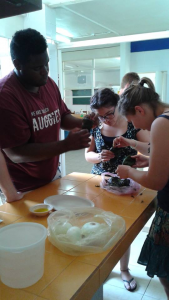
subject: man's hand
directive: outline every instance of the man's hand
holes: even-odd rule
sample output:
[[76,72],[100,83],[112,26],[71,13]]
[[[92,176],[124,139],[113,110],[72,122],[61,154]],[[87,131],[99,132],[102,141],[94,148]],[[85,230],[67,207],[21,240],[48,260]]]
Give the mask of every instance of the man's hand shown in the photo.
[[137,155],[133,156],[130,156],[136,160],[136,163],[131,167],[136,168],[141,168],[148,167],[149,165],[149,157],[142,155]]
[[123,165],[119,165],[116,170],[117,175],[122,179],[130,178],[129,177],[129,172],[131,168],[130,166]]
[[80,130],[78,127],[70,132],[68,136],[65,140],[66,146],[65,152],[73,150],[77,150],[85,148],[88,148],[90,145],[91,139],[89,138],[90,136],[90,134],[88,130],[86,129]]
[[99,126],[99,122],[98,115],[93,112],[89,114],[88,114],[83,118],[86,119],[86,118],[92,120],[93,122],[93,127],[92,128],[98,127]]

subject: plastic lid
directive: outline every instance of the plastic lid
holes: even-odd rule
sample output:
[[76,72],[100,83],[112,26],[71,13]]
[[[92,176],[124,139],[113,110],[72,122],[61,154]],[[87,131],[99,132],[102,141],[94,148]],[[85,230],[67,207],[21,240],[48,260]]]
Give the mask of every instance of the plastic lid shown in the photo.
[[21,222],[23,223],[19,223],[8,225],[0,229],[0,250],[3,250],[11,252],[14,251],[21,252],[29,248],[35,247],[39,244],[44,240],[46,239],[47,233],[47,228],[42,225],[37,223],[29,222]]

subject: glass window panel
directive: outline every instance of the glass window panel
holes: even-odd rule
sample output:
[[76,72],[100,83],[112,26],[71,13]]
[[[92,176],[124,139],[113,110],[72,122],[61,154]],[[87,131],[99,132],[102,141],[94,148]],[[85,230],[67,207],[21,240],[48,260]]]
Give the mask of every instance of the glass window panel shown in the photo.
[[2,56],[4,57],[0,57],[0,78],[3,78],[5,76],[14,69],[14,65],[13,64],[10,56]]
[[120,86],[120,70],[96,70],[95,73],[95,88],[101,88],[108,87],[110,88],[114,86]]
[[84,61],[78,60],[80,61],[68,61],[63,63],[63,70],[74,70],[72,69],[79,70],[83,70],[92,69],[92,60],[82,60]]
[[67,71],[65,72],[64,73],[64,88],[67,89],[83,89],[90,88],[91,90],[92,84],[92,71]]
[[0,55],[7,55],[8,54],[9,56],[9,40],[6,38],[0,37]]
[[10,46],[10,40],[6,38],[0,37],[0,78],[4,77],[5,76],[11,71],[12,71],[14,67],[10,56],[10,49],[9,44]]
[[80,104],[88,105],[90,104],[91,92],[92,92],[91,89],[85,89],[83,90],[72,90],[73,96],[73,105],[78,105],[76,104],[82,105]]
[[92,90],[90,89],[79,89],[81,90],[75,89],[76,90],[72,89],[74,90],[65,90],[64,95],[64,99],[67,105],[67,106],[72,105],[90,105],[90,99],[92,95]]
[[120,57],[115,57],[111,58],[107,58],[95,59],[95,69],[100,69],[115,68],[120,68]]

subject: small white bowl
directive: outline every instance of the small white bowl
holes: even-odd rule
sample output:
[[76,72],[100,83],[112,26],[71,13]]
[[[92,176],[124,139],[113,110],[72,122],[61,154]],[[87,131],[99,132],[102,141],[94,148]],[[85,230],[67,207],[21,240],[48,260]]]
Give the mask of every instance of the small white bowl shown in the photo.
[[[49,213],[53,208],[53,206],[48,204],[38,204],[36,205],[35,205],[31,207],[30,207],[29,211],[35,215],[38,216],[44,216],[49,214]],[[42,210],[45,209],[45,211]]]

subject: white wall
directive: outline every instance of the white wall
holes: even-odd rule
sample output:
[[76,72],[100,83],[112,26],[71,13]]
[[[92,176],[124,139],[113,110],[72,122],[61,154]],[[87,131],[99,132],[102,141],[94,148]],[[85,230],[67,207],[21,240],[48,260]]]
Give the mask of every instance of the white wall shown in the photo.
[[11,38],[15,32],[24,28],[24,18],[21,14],[21,16],[16,16],[3,19],[0,19],[0,36],[2,37]]
[[45,11],[46,27],[46,36],[52,39],[53,40],[57,39],[56,38],[56,14],[55,9],[53,9],[47,6],[45,6]]
[[42,10],[41,10],[29,13],[27,13],[24,19],[24,29],[30,28],[34,29],[38,31],[43,35],[46,36],[46,32],[45,15],[45,8],[44,5]]
[[167,88],[166,99],[162,100],[169,103],[169,55],[169,48],[168,50],[148,51],[131,53],[130,64],[130,70],[138,73],[154,72],[161,71],[166,71],[167,73]]

